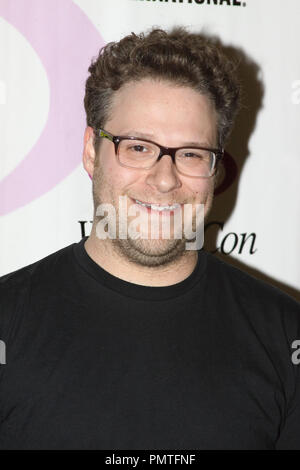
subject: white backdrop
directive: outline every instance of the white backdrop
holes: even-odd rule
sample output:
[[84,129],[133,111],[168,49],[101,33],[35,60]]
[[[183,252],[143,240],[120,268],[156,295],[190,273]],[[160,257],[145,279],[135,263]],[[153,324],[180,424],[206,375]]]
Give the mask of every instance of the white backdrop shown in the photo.
[[[93,210],[90,179],[82,167],[81,159],[85,118],[83,105],[84,83],[90,61],[104,43],[118,39],[132,31],[139,32],[155,26],[168,28],[176,24],[186,25],[193,31],[204,30],[218,36],[228,51],[240,60],[240,72],[245,88],[244,105],[227,149],[229,153],[224,183],[215,199],[215,205],[210,217],[211,224],[205,232],[205,248],[211,251],[217,246],[217,255],[278,286],[300,299],[300,193],[299,189],[300,161],[300,63],[298,50],[300,42],[300,0],[176,0],[0,0],[0,276],[33,262],[69,244],[80,240],[84,226],[86,236],[90,233]],[[235,169],[236,177],[230,182]]]

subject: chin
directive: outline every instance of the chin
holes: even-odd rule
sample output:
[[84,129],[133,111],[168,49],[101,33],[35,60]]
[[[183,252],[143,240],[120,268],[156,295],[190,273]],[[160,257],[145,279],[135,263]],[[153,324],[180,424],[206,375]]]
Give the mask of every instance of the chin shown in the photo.
[[126,257],[126,259],[136,264],[150,267],[167,265],[182,257],[186,251],[185,248],[185,240],[181,239],[177,240],[171,239],[167,240],[148,240],[127,238],[129,239],[118,239],[114,240],[114,244],[122,256]]

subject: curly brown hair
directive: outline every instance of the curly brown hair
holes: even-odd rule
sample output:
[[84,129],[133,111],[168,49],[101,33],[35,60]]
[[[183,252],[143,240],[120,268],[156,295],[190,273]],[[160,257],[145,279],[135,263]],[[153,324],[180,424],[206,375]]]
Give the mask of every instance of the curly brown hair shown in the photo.
[[[233,126],[234,119],[239,108],[240,96],[240,85],[235,72],[236,67],[223,52],[218,38],[199,33],[191,33],[181,26],[176,26],[170,32],[160,29],[154,28],[147,33],[136,34],[132,33],[117,42],[110,42],[99,51],[99,55],[91,64],[88,70],[90,74],[86,82],[84,102],[88,126],[95,128],[104,127],[108,119],[114,92],[120,89],[125,83],[148,78],[164,80],[180,86],[188,86],[209,97],[214,104],[218,118],[218,139],[220,147],[223,147]],[[97,153],[99,142],[96,138],[95,147]]]

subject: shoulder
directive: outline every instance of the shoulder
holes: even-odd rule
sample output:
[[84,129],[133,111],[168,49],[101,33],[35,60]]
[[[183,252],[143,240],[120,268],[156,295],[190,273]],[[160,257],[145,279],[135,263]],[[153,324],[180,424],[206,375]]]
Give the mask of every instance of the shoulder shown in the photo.
[[295,299],[277,287],[252,275],[241,269],[225,261],[210,253],[206,252],[207,260],[207,270],[208,282],[212,284],[216,290],[215,295],[220,297],[223,302],[234,302],[239,304],[246,311],[250,312],[253,318],[260,315],[266,320],[274,321],[275,315],[279,313],[278,321],[284,321],[288,316],[288,321],[293,323],[295,327],[300,324],[300,303]]
[[[73,244],[71,244],[55,252],[50,254],[45,257],[30,264],[8,273],[0,277],[0,292],[2,293],[12,291],[18,291],[28,285],[33,279],[37,279],[41,280],[50,275],[57,274],[63,264],[66,260],[71,251]],[[1,296],[0,299],[4,300]]]
[[300,335],[300,303],[277,287],[250,274],[222,260],[207,252],[207,289],[210,293],[211,300],[220,317],[224,317],[226,322],[230,321],[230,327],[234,329],[238,339],[240,351],[246,351],[243,361],[247,364],[248,359],[256,357],[258,362],[256,367],[260,367],[259,363],[269,364],[276,372],[286,391],[286,395],[290,404],[296,387],[297,375],[300,369],[295,366],[292,360],[295,348],[299,345]]
[[38,291],[46,285],[51,285],[53,281],[63,274],[63,268],[68,264],[67,260],[70,255],[73,244],[56,251],[33,263],[6,274],[0,277],[0,334],[2,337],[6,333],[16,317],[22,311],[29,300],[32,290]]
[[292,297],[274,285],[270,283],[258,278],[242,269],[227,262],[206,251],[208,276],[218,277],[218,282],[226,286],[226,284],[234,286],[237,289],[241,289],[242,292],[247,292],[251,293],[255,292],[258,296],[262,296],[267,299],[281,298],[286,301],[290,301],[300,308],[300,303],[298,302]]

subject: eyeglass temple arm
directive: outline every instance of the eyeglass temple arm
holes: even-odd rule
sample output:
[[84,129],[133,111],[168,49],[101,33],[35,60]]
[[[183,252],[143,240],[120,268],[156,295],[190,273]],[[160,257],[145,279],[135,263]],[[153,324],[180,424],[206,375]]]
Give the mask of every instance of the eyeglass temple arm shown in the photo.
[[217,153],[217,159],[221,160],[224,156],[224,148],[220,148]]
[[101,138],[102,137],[106,138],[113,142],[114,141],[113,136],[113,135],[107,132],[102,129],[100,129],[98,130],[98,134]]

